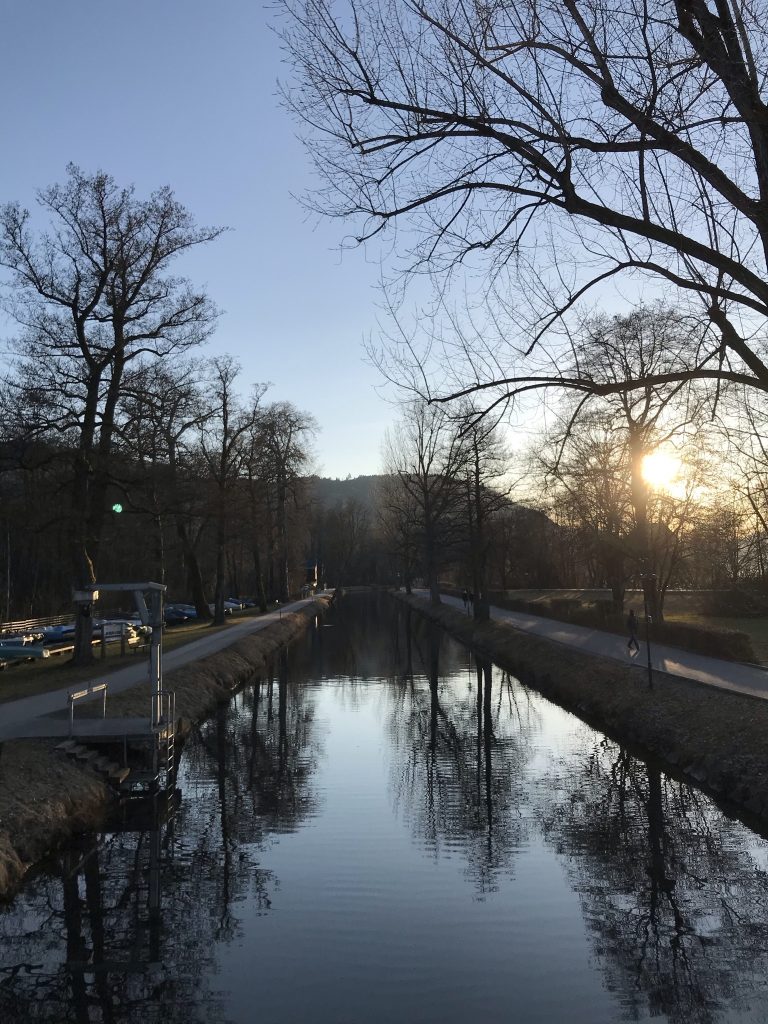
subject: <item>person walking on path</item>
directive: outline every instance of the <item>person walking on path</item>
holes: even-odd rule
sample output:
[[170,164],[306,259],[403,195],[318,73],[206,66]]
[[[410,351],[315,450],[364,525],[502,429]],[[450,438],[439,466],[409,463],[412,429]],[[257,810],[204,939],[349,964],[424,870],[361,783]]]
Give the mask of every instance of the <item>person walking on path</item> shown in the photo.
[[639,643],[637,637],[637,631],[638,625],[634,610],[631,608],[627,621],[627,627],[629,634],[628,648],[628,653],[631,657],[636,656],[639,652]]

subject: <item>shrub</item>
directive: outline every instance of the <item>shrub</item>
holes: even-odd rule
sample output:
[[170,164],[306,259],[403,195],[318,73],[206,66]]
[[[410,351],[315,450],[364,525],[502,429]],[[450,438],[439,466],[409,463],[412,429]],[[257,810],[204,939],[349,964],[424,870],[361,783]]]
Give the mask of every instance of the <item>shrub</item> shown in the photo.
[[556,597],[552,597],[548,603],[550,612],[553,618],[558,618],[570,620],[573,615],[579,612],[583,606],[578,598]]
[[729,660],[751,662],[757,661],[749,635],[741,631],[725,629],[712,629],[698,625],[679,622],[665,622],[653,628],[652,637],[660,642],[683,648],[699,654]]
[[705,595],[703,603],[703,613],[711,616],[758,617],[768,614],[768,600],[764,594],[749,590],[733,588],[729,590],[711,591]]

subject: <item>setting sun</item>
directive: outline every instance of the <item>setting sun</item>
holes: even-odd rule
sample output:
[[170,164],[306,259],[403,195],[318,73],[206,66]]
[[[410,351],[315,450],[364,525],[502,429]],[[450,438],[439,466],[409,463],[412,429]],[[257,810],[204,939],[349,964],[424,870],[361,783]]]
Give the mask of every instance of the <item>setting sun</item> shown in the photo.
[[644,479],[652,488],[670,492],[675,491],[679,483],[681,468],[680,460],[670,454],[660,451],[656,451],[643,458],[642,473]]

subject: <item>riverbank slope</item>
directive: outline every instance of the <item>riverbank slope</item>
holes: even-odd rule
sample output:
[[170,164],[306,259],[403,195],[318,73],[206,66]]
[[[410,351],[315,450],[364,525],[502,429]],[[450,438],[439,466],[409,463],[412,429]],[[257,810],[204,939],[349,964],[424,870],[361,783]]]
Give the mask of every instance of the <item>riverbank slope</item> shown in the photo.
[[[17,889],[28,869],[76,834],[100,827],[115,801],[115,792],[96,771],[70,760],[55,750],[58,740],[13,740],[0,745],[0,898],[8,899]],[[289,613],[263,630],[243,638],[221,651],[164,675],[164,687],[176,693],[176,707],[182,730],[207,717],[216,707],[263,670],[270,656],[302,631],[316,616],[324,613],[332,599],[324,594],[297,612]],[[109,699],[109,717],[125,717],[148,714],[151,687],[146,681]]]
[[585,654],[515,629],[507,624],[490,622],[479,624],[460,612],[443,605],[435,607],[420,599],[397,593],[394,597],[447,630],[452,635],[554,701],[571,710],[620,741],[639,746],[735,808],[768,824],[768,763],[765,752],[768,733],[768,701],[714,689],[697,683],[654,672],[651,690],[645,668],[621,664],[598,656]]

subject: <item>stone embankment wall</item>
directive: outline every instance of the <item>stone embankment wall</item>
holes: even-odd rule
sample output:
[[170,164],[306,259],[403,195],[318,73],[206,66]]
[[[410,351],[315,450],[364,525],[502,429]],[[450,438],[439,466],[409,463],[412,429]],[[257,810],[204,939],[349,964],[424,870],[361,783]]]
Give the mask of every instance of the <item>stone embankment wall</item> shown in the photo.
[[[54,749],[58,741],[38,740],[16,740],[0,745],[0,898],[10,898],[30,867],[77,834],[101,826],[115,799],[114,791],[96,772],[70,760]],[[316,615],[324,613],[332,599],[322,596],[298,612],[285,614],[281,620],[219,652],[165,675],[164,688],[175,691],[177,712],[183,731],[194,721],[202,720],[263,669],[268,658],[305,628]],[[145,716],[150,705],[150,688],[147,682],[108,699],[109,717]]]
[[712,793],[716,799],[751,818],[754,826],[765,828],[768,818],[768,701],[740,695],[659,673],[653,673],[653,689],[649,688],[646,666],[629,665],[579,652],[497,623],[477,624],[462,612],[443,606],[434,607],[401,593],[394,595],[515,676],[621,742],[638,746],[668,765],[672,770]]

